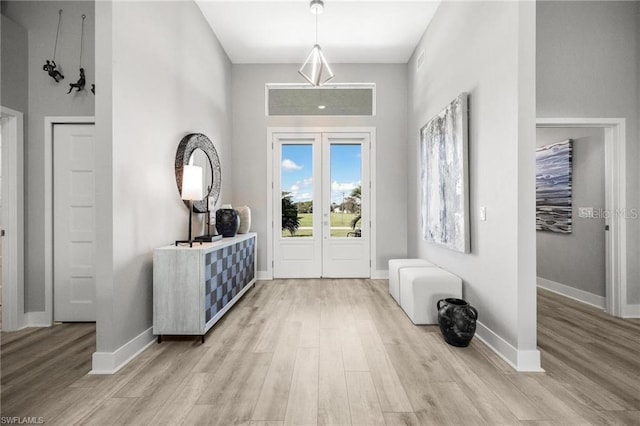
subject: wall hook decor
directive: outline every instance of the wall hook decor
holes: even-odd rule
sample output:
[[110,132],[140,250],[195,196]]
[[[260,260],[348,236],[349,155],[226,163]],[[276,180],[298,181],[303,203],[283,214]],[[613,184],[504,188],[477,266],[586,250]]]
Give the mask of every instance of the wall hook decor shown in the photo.
[[95,84],[91,84],[91,89],[90,89],[93,94],[95,95]]
[[52,60],[46,60],[46,62],[43,66],[43,70],[48,73],[49,76],[53,78],[56,83],[65,78],[60,72],[60,71],[56,69],[57,66],[55,61],[56,57],[60,26],[61,22],[61,18],[63,11],[61,8],[59,11],[59,16],[57,29]]
[[85,13],[82,16],[81,34],[80,41],[80,48],[79,69],[80,77],[76,83],[70,83],[69,85],[70,87],[67,93],[68,95],[74,88],[78,92],[84,89],[86,82],[85,77],[85,73],[84,69],[82,65],[83,57],[84,33],[84,24],[86,17]]

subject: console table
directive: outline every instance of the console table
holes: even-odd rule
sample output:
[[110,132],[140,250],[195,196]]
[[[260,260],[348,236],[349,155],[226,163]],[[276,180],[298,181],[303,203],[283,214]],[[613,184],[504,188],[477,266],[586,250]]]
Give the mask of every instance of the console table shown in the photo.
[[153,331],[160,344],[162,335],[200,335],[202,343],[206,333],[245,293],[256,282],[256,257],[257,233],[247,233],[213,242],[187,246],[167,246],[153,250]]

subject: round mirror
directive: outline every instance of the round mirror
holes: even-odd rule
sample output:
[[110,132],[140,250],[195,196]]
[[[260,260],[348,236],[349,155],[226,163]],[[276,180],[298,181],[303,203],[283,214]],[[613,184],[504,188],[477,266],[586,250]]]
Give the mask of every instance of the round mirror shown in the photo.
[[[204,213],[207,211],[207,198],[212,197],[214,206],[217,202],[219,197],[221,184],[221,177],[220,162],[213,143],[203,134],[194,133],[186,136],[181,140],[176,153],[175,166],[176,181],[179,193],[181,194],[182,186],[182,179],[183,167],[190,164],[202,167],[203,171],[203,189],[206,196],[201,200],[193,202],[193,212]],[[188,206],[188,201],[184,203]]]
[[202,168],[203,172],[203,180],[202,185],[204,197],[203,199],[210,195],[212,183],[213,177],[213,172],[211,162],[205,152],[201,149],[197,148],[192,153],[188,163],[190,165],[194,165]]

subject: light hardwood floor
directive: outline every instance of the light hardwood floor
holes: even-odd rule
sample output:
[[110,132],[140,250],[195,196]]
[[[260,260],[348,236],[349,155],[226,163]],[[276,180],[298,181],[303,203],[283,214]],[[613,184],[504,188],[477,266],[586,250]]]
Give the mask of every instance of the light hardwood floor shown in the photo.
[[109,376],[87,375],[95,341],[93,324],[65,324],[46,329],[32,329],[14,333],[2,333],[2,416],[42,416],[47,424],[155,424],[337,425],[520,424],[525,425],[640,424],[640,322],[610,318],[594,309],[544,291],[539,292],[539,341],[545,373],[517,373],[476,338],[468,348],[453,348],[444,343],[436,326],[415,327],[388,294],[386,280],[280,280],[258,283],[207,336],[204,346],[193,338],[169,338],[151,347],[117,374]]

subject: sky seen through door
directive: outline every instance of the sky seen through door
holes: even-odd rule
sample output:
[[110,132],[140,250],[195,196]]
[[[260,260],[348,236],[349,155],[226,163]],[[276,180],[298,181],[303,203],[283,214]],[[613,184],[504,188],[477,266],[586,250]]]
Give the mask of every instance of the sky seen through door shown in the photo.
[[[312,145],[291,145],[282,145],[282,191],[290,192],[294,203],[312,200],[313,194]],[[357,144],[333,144],[330,151],[331,159],[330,169],[331,173],[331,203],[342,204],[343,197],[349,197],[352,190],[361,184],[361,146]]]

